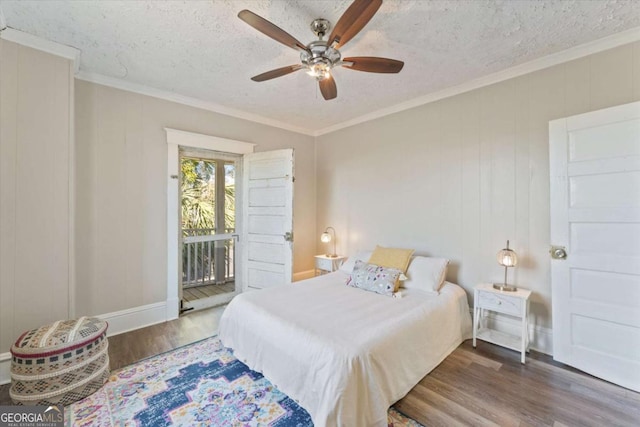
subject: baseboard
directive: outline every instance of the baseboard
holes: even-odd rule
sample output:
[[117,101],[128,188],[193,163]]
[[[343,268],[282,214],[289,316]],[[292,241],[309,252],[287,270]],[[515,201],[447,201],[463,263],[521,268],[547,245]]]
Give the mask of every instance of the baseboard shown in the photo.
[[298,272],[293,274],[293,280],[294,282],[311,278],[315,276],[315,270],[310,270]]
[[[529,325],[529,329],[530,349],[549,355],[553,355],[553,346],[552,329],[536,325]],[[521,325],[520,321],[521,320],[491,312],[487,316],[489,320],[489,327],[498,331],[520,336]],[[473,318],[473,313],[471,309],[471,314]]]
[[164,322],[168,320],[167,302],[161,302],[135,307],[115,312],[99,315],[97,317],[107,321],[109,325],[108,332],[108,336],[116,335],[138,329],[155,324]]

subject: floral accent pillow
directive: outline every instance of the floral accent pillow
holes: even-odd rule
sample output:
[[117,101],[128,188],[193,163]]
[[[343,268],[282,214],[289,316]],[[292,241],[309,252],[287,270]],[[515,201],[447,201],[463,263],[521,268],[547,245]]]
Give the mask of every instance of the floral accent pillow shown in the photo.
[[346,283],[349,286],[354,287],[384,295],[393,297],[396,290],[396,284],[401,273],[398,269],[382,267],[374,264],[369,264],[357,259],[351,274]]

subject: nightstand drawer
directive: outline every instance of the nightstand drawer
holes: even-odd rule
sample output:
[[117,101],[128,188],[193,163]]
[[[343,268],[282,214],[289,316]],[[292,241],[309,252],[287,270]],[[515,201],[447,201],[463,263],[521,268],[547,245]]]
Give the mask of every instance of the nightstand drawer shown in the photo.
[[334,271],[334,260],[329,258],[316,258],[316,268],[322,270],[331,272]]
[[332,257],[325,255],[315,255],[315,264],[316,274],[318,271],[323,272],[333,272],[339,269],[342,264],[346,258],[345,256],[338,256]]
[[519,316],[522,314],[522,299],[520,298],[489,292],[480,291],[478,294],[479,302],[479,307],[492,310],[498,312]]

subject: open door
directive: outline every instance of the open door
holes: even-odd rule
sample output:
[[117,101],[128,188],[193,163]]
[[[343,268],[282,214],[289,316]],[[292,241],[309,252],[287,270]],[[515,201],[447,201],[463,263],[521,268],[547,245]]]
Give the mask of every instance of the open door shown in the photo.
[[243,207],[242,211],[245,227],[241,238],[244,275],[243,290],[259,289],[292,282],[293,209],[293,148],[273,151],[245,154],[243,162]]
[[554,359],[570,365],[596,376],[640,392],[640,101],[550,122],[551,226],[552,259],[551,263]]

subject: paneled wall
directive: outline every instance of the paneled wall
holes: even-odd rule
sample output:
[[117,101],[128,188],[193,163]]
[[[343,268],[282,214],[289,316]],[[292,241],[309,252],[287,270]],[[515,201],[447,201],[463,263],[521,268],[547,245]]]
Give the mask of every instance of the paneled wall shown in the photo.
[[[548,121],[554,119],[640,100],[640,41],[466,93],[334,132],[317,138],[317,234],[330,225],[337,229],[339,252],[348,254],[373,247],[377,244],[418,249],[418,253],[451,258],[453,264],[447,279],[463,285],[471,298],[473,286],[482,281],[501,281],[504,270],[497,264],[495,256],[508,239],[521,260],[520,265],[509,272],[509,280],[534,291],[532,306],[534,322],[541,327],[551,327],[549,198]],[[318,254],[324,250],[318,243]]]
[[70,193],[69,189],[70,175],[69,155],[72,149],[70,130],[73,96],[73,68],[72,61],[0,39],[0,353],[7,352],[18,335],[25,330],[68,316],[70,275],[69,268]]
[[165,127],[249,142],[257,144],[256,151],[294,148],[296,177],[294,201],[294,272],[312,270],[315,251],[315,158],[313,137],[303,135],[159,99],[76,80],[76,195],[77,199],[76,232],[77,314],[103,314],[166,300],[166,262],[167,148]]

